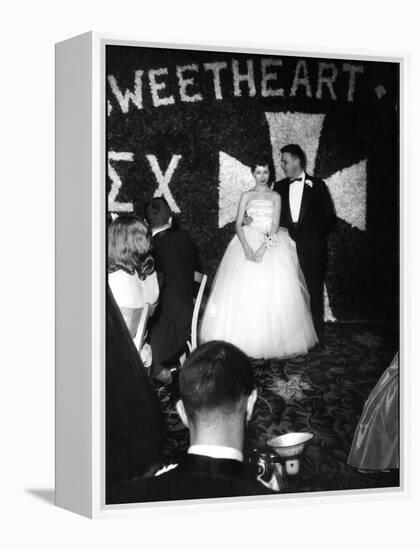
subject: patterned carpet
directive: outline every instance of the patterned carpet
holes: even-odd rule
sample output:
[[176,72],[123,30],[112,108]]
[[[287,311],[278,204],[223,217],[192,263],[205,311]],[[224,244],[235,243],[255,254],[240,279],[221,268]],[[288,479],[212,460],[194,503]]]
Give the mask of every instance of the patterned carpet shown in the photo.
[[[286,360],[254,361],[253,365],[258,387],[258,397],[253,418],[249,425],[245,453],[249,454],[252,448],[264,450],[267,439],[292,431],[311,431],[314,436],[307,448],[303,458],[301,471],[289,487],[289,491],[296,492],[398,486],[400,477],[397,471],[375,474],[361,473],[346,464],[354,432],[366,399],[398,348],[398,335],[389,325],[337,324],[326,325],[326,348]],[[163,452],[165,463],[177,462],[188,447],[188,433],[179,420],[174,407],[177,396],[175,384],[171,389],[156,385],[168,426],[168,433]]]

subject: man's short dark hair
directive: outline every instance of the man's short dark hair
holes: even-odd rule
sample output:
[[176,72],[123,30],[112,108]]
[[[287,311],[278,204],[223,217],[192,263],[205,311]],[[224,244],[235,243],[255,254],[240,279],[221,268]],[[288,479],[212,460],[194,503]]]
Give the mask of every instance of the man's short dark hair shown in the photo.
[[161,197],[154,197],[148,205],[146,209],[146,216],[150,225],[153,227],[159,227],[167,224],[169,220],[172,215],[170,208],[165,198]]
[[281,153],[288,153],[292,155],[294,157],[298,158],[303,169],[307,168],[306,167],[306,161],[307,161],[305,152],[303,150],[299,145],[295,144],[289,144],[281,148]]
[[188,358],[180,371],[179,384],[179,390],[188,418],[195,420],[197,413],[214,411],[218,409],[224,413],[232,412],[238,404],[242,397],[249,396],[255,387],[255,383],[250,361],[246,354],[230,343],[219,341],[212,341],[198,347]]

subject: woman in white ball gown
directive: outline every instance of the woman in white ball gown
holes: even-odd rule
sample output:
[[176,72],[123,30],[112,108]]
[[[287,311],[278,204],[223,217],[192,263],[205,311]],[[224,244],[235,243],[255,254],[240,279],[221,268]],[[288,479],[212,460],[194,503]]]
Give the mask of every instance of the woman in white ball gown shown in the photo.
[[[295,246],[286,229],[279,227],[281,199],[278,193],[271,191],[269,186],[270,172],[268,162],[258,160],[252,168],[256,186],[241,195],[236,220],[236,234],[229,243],[218,269],[205,310],[199,332],[200,343],[215,339],[231,342],[253,358],[278,358],[306,353],[317,341],[309,306],[309,296],[303,275],[298,262]],[[246,215],[250,223],[243,225]]]

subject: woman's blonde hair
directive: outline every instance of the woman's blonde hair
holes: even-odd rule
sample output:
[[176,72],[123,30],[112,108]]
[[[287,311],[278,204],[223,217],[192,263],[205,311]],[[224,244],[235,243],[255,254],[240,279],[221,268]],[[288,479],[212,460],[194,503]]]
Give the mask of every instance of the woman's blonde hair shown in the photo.
[[152,238],[150,229],[146,223],[140,218],[134,215],[124,215],[116,217],[109,226],[108,231],[108,271],[111,272],[122,269],[132,275],[136,272],[140,278],[144,279],[154,271],[154,261],[152,255]]

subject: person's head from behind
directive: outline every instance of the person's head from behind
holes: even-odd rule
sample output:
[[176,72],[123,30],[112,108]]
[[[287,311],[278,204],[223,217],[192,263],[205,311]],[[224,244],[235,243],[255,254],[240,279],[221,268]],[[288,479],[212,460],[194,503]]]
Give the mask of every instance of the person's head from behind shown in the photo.
[[162,227],[166,225],[172,225],[172,213],[168,204],[166,200],[162,197],[156,197],[151,200],[147,207],[146,212],[146,216],[150,225],[153,229]]
[[285,173],[286,177],[293,179],[299,177],[301,173],[305,170],[306,166],[306,156],[304,152],[300,146],[296,144],[290,144],[281,148],[281,165]]
[[250,419],[257,395],[250,360],[245,354],[233,345],[222,341],[211,341],[199,347],[188,357],[181,370],[179,380],[180,399],[177,404],[177,410],[183,422],[190,430],[190,440],[192,444],[196,443],[215,444],[242,447],[246,422]]
[[140,278],[144,279],[154,271],[154,261],[151,254],[152,248],[152,241],[150,229],[146,223],[135,215],[122,215],[115,218],[108,227],[108,271],[111,272],[121,269],[132,275],[137,273]]

